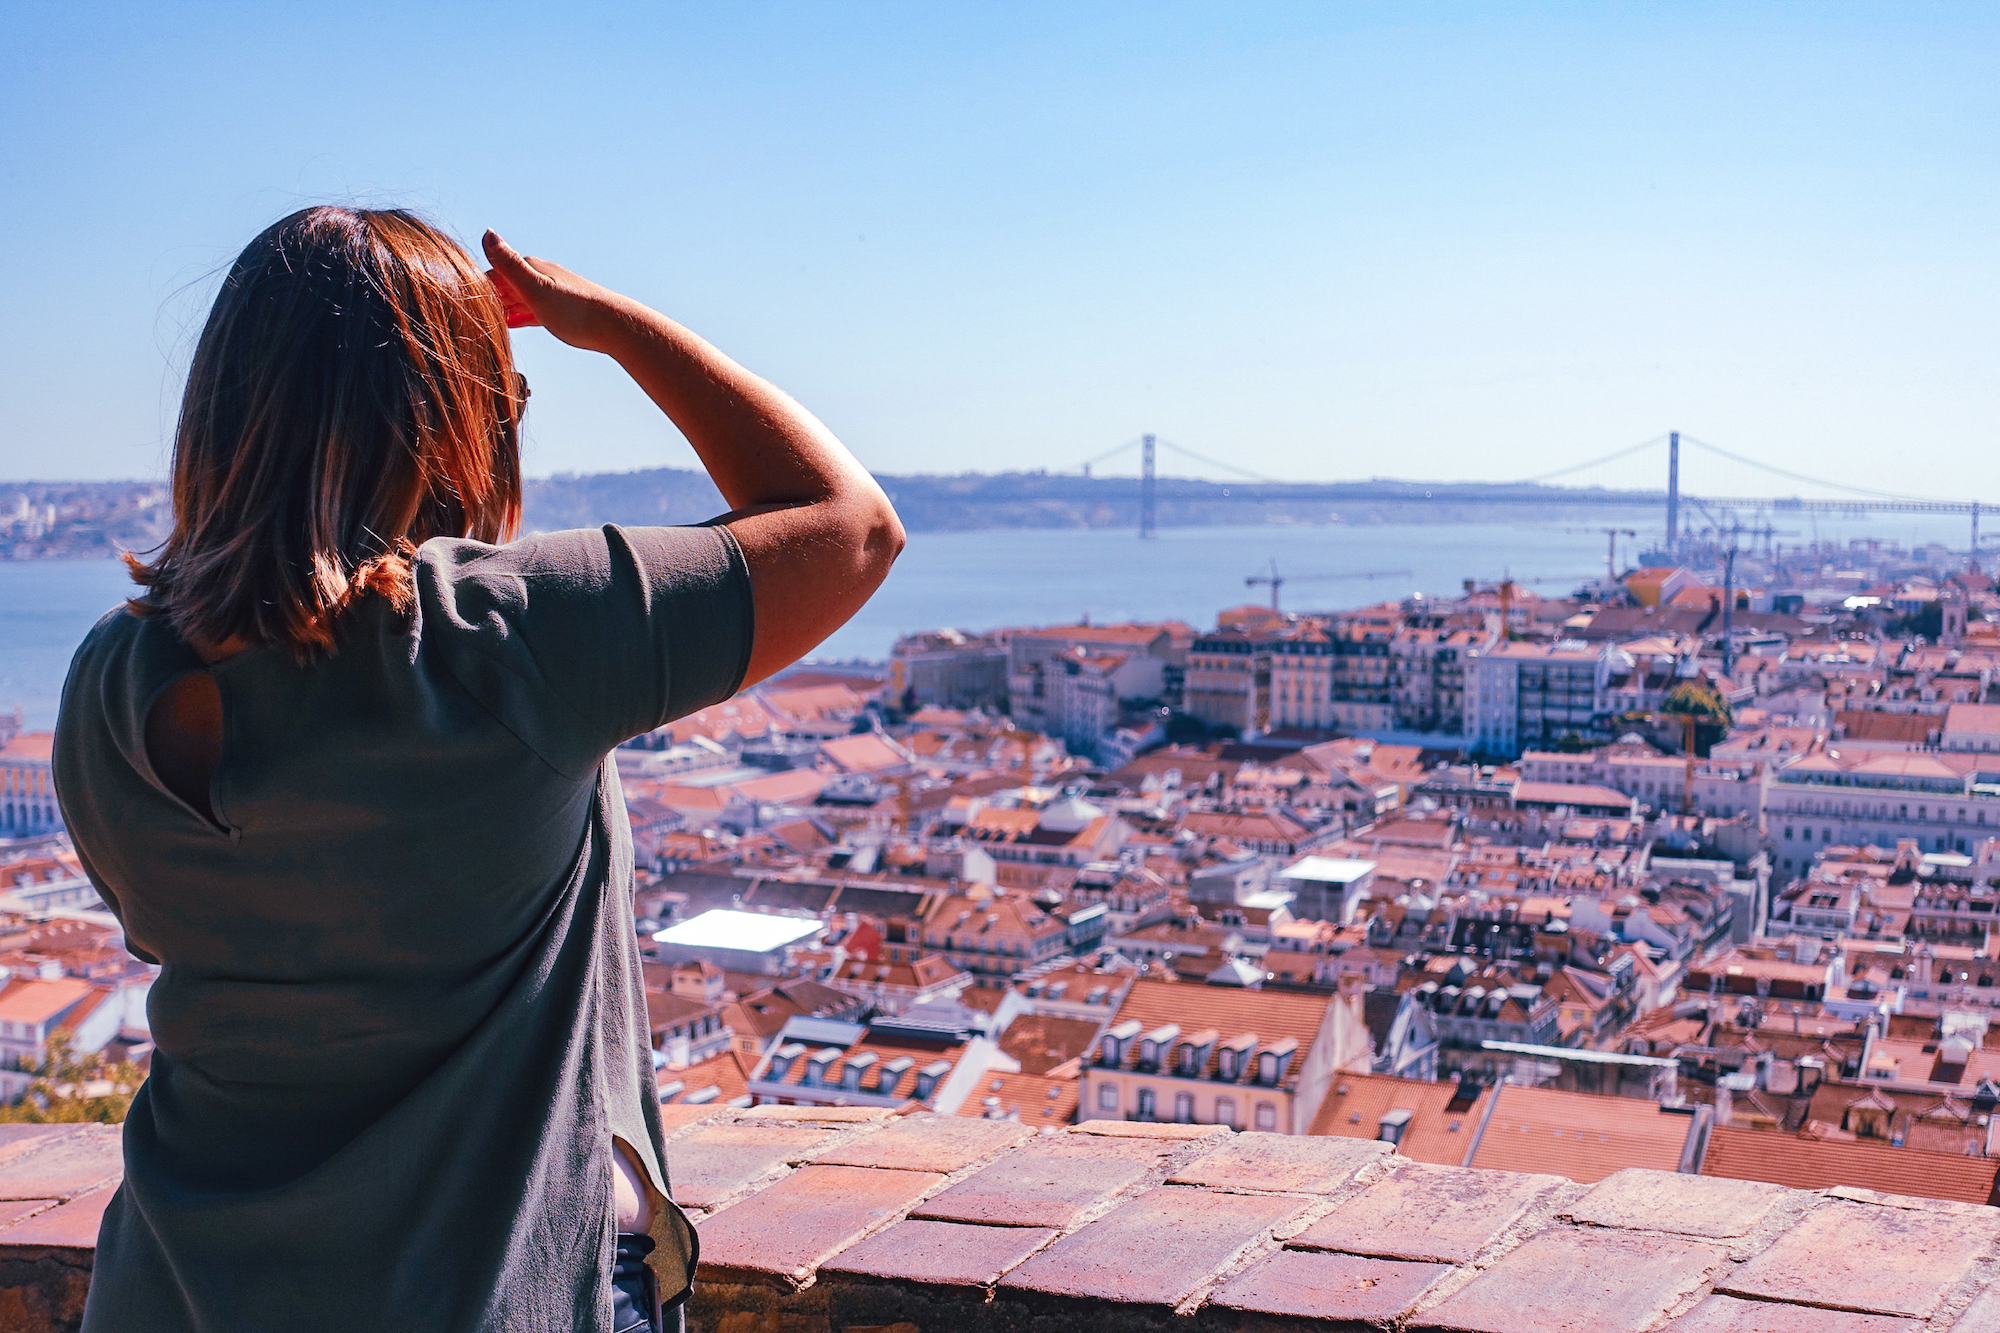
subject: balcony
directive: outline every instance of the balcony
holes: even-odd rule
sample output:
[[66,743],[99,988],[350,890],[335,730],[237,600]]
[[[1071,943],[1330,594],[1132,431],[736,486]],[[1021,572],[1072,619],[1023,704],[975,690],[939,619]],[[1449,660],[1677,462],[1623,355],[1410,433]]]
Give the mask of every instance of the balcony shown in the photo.
[[[1999,1327],[2000,1210],[1840,1187],[1814,1191],[1629,1168],[1588,1187],[1555,1177],[1417,1165],[1383,1142],[1233,1132],[1226,1127],[1096,1121],[1052,1133],[1014,1123],[860,1108],[664,1106],[675,1192],[702,1232],[703,1260],[688,1326],[703,1333],[1003,1330],[1409,1329],[1511,1333],[1769,1330],[1978,1333]],[[19,1126],[0,1131],[0,1333],[68,1333],[80,1320],[98,1221],[119,1176],[117,1127]]]

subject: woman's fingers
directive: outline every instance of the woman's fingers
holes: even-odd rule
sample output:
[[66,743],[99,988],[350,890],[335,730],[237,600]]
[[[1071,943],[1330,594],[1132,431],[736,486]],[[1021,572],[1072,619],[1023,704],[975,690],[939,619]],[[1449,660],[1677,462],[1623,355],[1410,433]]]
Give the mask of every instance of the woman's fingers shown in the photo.
[[614,308],[629,304],[624,298],[552,262],[521,255],[490,229],[481,240],[493,268],[493,280],[507,306],[509,327],[540,326],[570,345],[589,350],[608,351],[608,338],[616,334]]
[[502,300],[508,328],[539,326],[541,322],[523,294],[523,286],[534,287],[541,278],[496,232],[489,229],[482,239],[482,245],[493,267],[488,274]]

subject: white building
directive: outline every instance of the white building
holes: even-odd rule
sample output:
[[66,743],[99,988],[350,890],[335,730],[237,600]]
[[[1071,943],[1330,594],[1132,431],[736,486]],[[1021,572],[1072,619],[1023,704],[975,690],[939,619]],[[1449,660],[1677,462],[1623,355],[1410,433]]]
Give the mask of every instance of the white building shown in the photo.
[[1488,755],[1512,758],[1527,746],[1551,744],[1568,733],[1589,737],[1600,732],[1600,720],[1608,711],[1606,688],[1609,680],[1612,650],[1609,645],[1593,648],[1572,640],[1554,644],[1502,643],[1467,655],[1465,691],[1465,732],[1470,748]]

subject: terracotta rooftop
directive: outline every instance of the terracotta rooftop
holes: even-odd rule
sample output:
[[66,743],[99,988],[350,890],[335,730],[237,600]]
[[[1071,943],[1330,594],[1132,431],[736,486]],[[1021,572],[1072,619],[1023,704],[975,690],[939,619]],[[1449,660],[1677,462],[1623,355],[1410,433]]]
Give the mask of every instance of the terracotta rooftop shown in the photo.
[[1478,1147],[1468,1164],[1474,1167],[1558,1174],[1583,1183],[1596,1182],[1625,1167],[1644,1167],[1672,1173],[1689,1159],[1690,1139],[1696,1116],[1664,1111],[1653,1101],[1503,1084],[1481,1132]]
[[1377,1140],[1385,1117],[1400,1109],[1412,1113],[1395,1152],[1416,1161],[1437,1165],[1462,1166],[1470,1153],[1490,1096],[1475,1087],[1461,1100],[1460,1086],[1454,1082],[1419,1081],[1385,1076],[1341,1073],[1316,1114],[1309,1131],[1310,1135]]
[[1704,1176],[1763,1181],[1804,1190],[1844,1186],[1983,1205],[1995,1202],[1997,1159],[1892,1146],[1885,1141],[1812,1139],[1778,1132],[1727,1125],[1713,1129],[1700,1171]]
[[[1289,1066],[1284,1083],[1295,1084],[1334,997],[1327,994],[1252,990],[1192,981],[1176,982],[1143,979],[1134,983],[1113,1020],[1120,1026],[1137,1021],[1141,1035],[1172,1023],[1179,1026],[1172,1059],[1178,1059],[1178,1046],[1209,1033],[1208,1050],[1200,1077],[1215,1079],[1223,1048],[1243,1034],[1256,1034],[1259,1051],[1268,1051],[1287,1038],[1296,1042],[1296,1054]],[[1140,1040],[1126,1042],[1122,1066],[1132,1068],[1142,1053]],[[1237,1078],[1254,1074],[1254,1062],[1247,1062]],[[1085,1063],[1097,1058],[1093,1051]]]
[[1081,1082],[1073,1075],[1057,1078],[1045,1074],[995,1073],[977,1088],[962,1104],[956,1114],[968,1118],[1014,1119],[1027,1126],[1067,1126],[1075,1119]]
[[[1443,1168],[1401,1159],[1380,1143],[1230,1131],[1225,1127],[1092,1122],[1055,1133],[1009,1121],[848,1108],[681,1106],[663,1106],[672,1190],[697,1221],[703,1255],[687,1325],[697,1333],[1003,1330],[1476,1330],[1493,1333],[1986,1333],[1999,1317],[2000,1210],[1840,1187],[1814,1191],[1649,1170],[1624,1170],[1591,1187],[1549,1176]],[[0,1126],[0,1194],[12,1199],[0,1228],[0,1308],[9,1331],[67,1333],[80,1317],[99,1219],[120,1174],[117,1126]]]

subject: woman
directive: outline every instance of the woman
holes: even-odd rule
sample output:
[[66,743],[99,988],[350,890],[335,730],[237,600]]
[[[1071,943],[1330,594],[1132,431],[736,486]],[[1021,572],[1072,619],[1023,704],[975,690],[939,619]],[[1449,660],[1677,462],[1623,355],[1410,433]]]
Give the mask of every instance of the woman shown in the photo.
[[[173,532],[153,563],[130,562],[144,594],[100,620],[72,662],[55,746],[58,788],[80,857],[137,955],[162,966],[149,1000],[156,1055],[124,1128],[126,1176],[103,1221],[84,1326],[89,1331],[635,1330],[677,1315],[692,1275],[694,1235],[667,1195],[631,894],[631,845],[611,748],[781,669],[842,624],[883,580],[904,539],[891,505],[855,459],[802,407],[664,316],[486,235],[489,276],[449,239],[407,212],[320,207],[286,217],[252,242],[231,268],[194,355],[176,440]],[[517,435],[528,389],[512,368],[507,325],[539,324],[568,345],[614,358],[691,441],[732,511],[702,527],[585,530],[513,540],[521,509]]]

